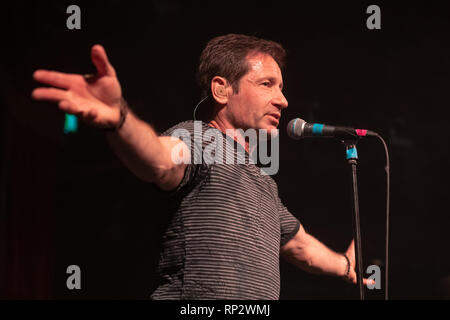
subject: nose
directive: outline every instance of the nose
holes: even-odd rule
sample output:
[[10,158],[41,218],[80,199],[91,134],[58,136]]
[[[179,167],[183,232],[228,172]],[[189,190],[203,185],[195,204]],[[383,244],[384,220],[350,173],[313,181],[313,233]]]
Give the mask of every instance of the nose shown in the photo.
[[273,101],[272,103],[281,110],[282,110],[288,107],[288,102],[284,95],[283,94],[281,90],[279,90],[277,95],[275,97],[274,95]]

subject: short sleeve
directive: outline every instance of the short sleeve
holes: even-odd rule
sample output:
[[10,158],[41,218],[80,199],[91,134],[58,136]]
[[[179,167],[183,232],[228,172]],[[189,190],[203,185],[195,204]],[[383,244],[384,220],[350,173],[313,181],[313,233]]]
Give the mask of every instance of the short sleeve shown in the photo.
[[298,231],[300,227],[300,223],[298,219],[292,215],[279,198],[278,199],[278,210],[280,221],[281,230],[280,247],[284,245],[295,236]]
[[186,167],[184,175],[180,183],[174,190],[168,191],[170,195],[171,194],[176,194],[182,189],[193,186],[200,181],[204,177],[208,170],[208,166],[204,165],[204,161],[200,161],[202,163],[196,163],[199,162],[194,159],[202,159],[203,150],[203,146],[196,143],[195,138],[194,130],[196,129],[192,121],[187,121],[178,124],[168,129],[160,135],[163,136],[175,136],[184,142],[190,147],[191,155],[190,163]]

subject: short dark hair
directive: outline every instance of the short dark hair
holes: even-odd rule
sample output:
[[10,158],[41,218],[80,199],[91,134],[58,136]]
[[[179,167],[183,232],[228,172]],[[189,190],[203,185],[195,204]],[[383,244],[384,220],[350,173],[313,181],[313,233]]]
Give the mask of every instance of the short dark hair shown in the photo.
[[220,76],[226,78],[235,92],[239,92],[239,80],[249,71],[250,67],[246,59],[249,54],[258,53],[262,53],[270,55],[277,63],[282,70],[285,64],[286,52],[282,45],[276,42],[242,34],[229,34],[212,38],[207,44],[200,56],[200,61],[198,69],[197,79],[201,90],[201,94],[203,98],[210,94],[211,79],[216,76]]

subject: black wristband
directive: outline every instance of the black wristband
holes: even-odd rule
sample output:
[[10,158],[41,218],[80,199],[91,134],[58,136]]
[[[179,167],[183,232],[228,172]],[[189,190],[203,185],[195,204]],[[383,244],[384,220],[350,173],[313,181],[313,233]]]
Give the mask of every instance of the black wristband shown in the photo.
[[350,261],[346,254],[344,254],[346,253],[342,254],[345,258],[347,262],[347,268],[346,272],[344,276],[348,276],[350,272]]
[[102,128],[103,132],[104,131],[110,132],[119,130],[123,125],[126,119],[128,112],[128,106],[126,102],[123,98],[121,98],[120,105],[120,118],[118,123],[117,126],[113,127]]

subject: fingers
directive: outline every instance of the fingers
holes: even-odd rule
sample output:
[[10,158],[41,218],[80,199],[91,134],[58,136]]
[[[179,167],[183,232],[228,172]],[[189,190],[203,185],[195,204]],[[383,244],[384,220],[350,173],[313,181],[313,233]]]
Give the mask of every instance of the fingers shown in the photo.
[[80,109],[77,105],[70,101],[66,100],[61,100],[58,105],[61,110],[70,114],[73,114],[81,117],[83,120],[91,122],[96,118],[98,114],[97,110],[94,109],[90,110],[84,110]]
[[73,103],[67,100],[61,100],[58,105],[61,110],[71,114],[80,115],[81,113],[78,107]]
[[88,112],[84,114],[83,113],[84,119],[84,120],[90,122],[94,121],[97,117],[98,113],[97,110],[93,109]]
[[32,94],[32,98],[36,100],[39,100],[60,101],[68,98],[68,92],[64,90],[53,88],[38,88],[33,90]]
[[59,102],[58,105],[60,109],[68,113],[73,114],[80,115],[84,115],[79,106],[75,105],[74,103],[70,101],[71,97],[71,93],[69,91],[53,88],[35,88],[32,93],[32,98],[36,100],[44,100],[56,102]]
[[375,280],[371,279],[368,279],[364,278],[363,280],[363,284],[367,286],[368,285],[375,285]]
[[60,72],[43,70],[38,70],[33,73],[33,78],[37,81],[46,84],[61,88],[67,89],[75,85],[80,83],[80,81],[84,81],[82,76],[74,74],[69,74]]
[[[352,272],[349,277],[349,278],[345,279],[349,282],[355,284],[357,284],[357,277],[356,273]],[[371,285],[375,285],[375,280],[371,279],[363,278],[363,285],[366,286]]]
[[79,107],[69,101],[70,97],[70,93],[64,90],[53,88],[35,88],[32,93],[32,98],[36,100],[44,100],[56,102],[59,102],[58,105],[60,109],[68,113],[73,114],[81,114]]
[[111,76],[116,77],[116,74],[114,69],[110,63],[109,62],[105,49],[100,45],[94,45],[91,50],[91,58],[97,70],[98,74],[99,77],[106,76]]

